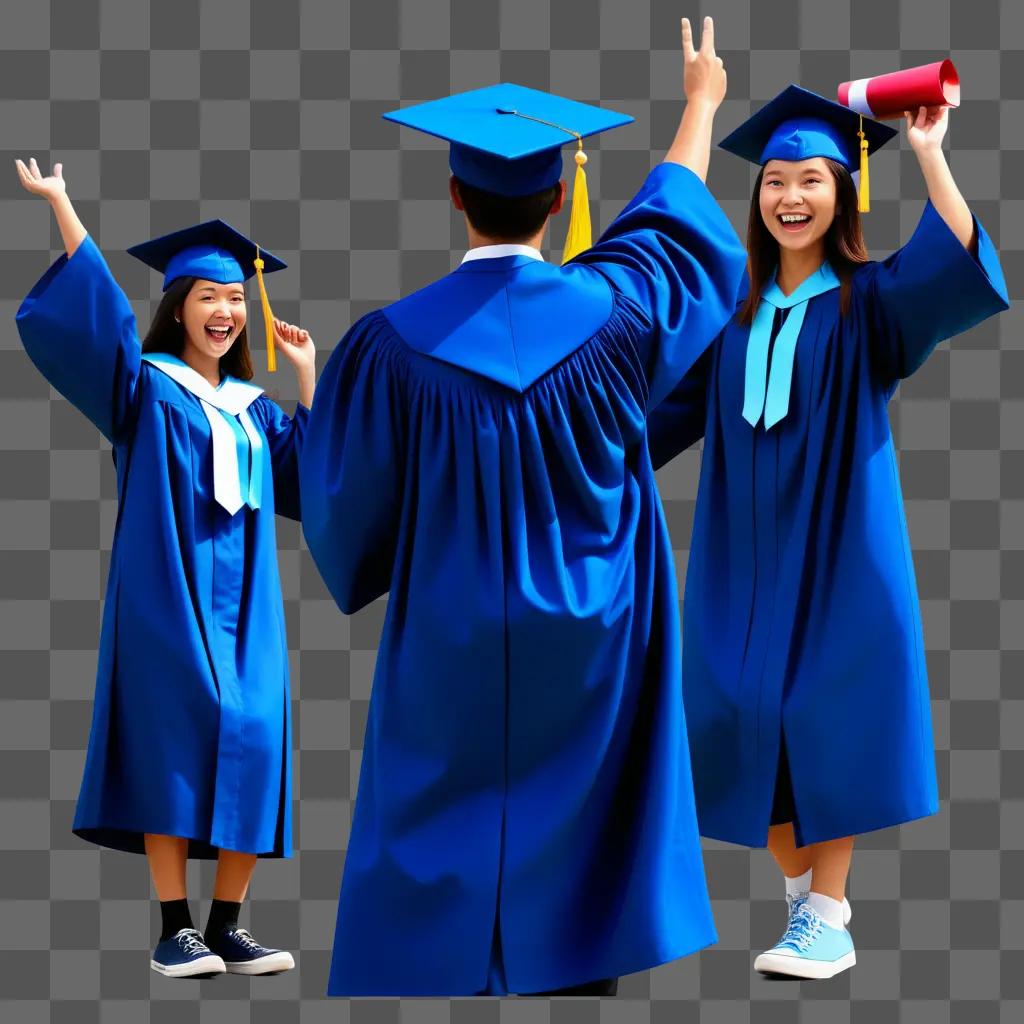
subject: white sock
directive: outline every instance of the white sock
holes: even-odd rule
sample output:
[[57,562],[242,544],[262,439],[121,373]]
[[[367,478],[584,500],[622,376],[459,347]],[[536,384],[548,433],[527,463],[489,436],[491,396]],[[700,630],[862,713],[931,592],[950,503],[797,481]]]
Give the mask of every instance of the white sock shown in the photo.
[[786,894],[791,897],[809,892],[811,883],[812,869],[809,869],[802,874],[794,877],[785,876]]
[[843,902],[811,890],[806,903],[819,914],[827,924],[834,928],[840,929],[844,928],[843,911]]

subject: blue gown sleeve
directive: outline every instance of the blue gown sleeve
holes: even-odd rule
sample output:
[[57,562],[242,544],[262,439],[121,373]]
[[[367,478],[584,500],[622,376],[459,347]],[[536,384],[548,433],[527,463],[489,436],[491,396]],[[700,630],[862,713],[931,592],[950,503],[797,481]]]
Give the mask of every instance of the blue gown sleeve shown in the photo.
[[995,246],[977,219],[973,219],[977,240],[976,258],[960,242],[928,200],[914,235],[905,245],[883,261],[866,265],[854,278],[855,287],[864,290],[872,320],[875,350],[885,384],[890,388],[919,368],[938,343],[970,328],[1008,307],[1007,289]]
[[654,469],[659,469],[704,436],[707,408],[707,390],[710,382],[712,365],[717,338],[663,401],[649,413],[647,423],[648,447]]
[[733,313],[746,262],[745,250],[722,210],[699,177],[683,165],[663,162],[651,171],[643,186],[594,246],[573,261],[595,268],[608,280],[615,291],[628,297],[641,307],[652,323],[641,352],[650,392],[649,409],[658,406],[724,326]]
[[298,403],[293,417],[289,417],[276,402],[265,396],[260,396],[254,404],[267,439],[273,478],[275,513],[301,522],[301,511],[299,477],[299,458],[310,411]]
[[341,610],[350,615],[389,590],[399,529],[404,477],[404,400],[401,367],[396,365],[395,340],[379,311],[357,321],[331,354],[317,385],[300,456],[300,487],[302,495],[303,530],[309,550],[328,589]]
[[31,290],[16,313],[16,321],[27,355],[53,386],[98,427],[111,444],[120,442],[131,432],[135,419],[141,351],[134,315],[128,300],[112,276],[102,255],[88,235],[69,259],[66,254],[57,259]]

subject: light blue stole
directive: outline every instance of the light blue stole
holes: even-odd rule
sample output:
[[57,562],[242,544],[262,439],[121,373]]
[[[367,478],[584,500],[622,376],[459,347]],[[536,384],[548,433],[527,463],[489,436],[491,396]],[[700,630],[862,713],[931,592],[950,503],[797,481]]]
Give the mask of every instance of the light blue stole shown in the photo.
[[[743,418],[755,428],[763,413],[766,431],[784,418],[788,412],[795,352],[799,335],[810,299],[838,287],[840,283],[830,265],[826,261],[788,296],[783,294],[774,278],[762,295],[751,325],[746,354]],[[769,371],[769,352],[772,327],[776,310],[792,308],[776,338]]]
[[200,374],[179,358],[165,353],[146,353],[142,358],[167,375],[198,398],[211,428],[214,471],[214,494],[216,501],[233,516],[244,504],[255,510],[259,508],[263,476],[263,438],[246,410],[263,392],[261,388],[227,375],[216,389]]

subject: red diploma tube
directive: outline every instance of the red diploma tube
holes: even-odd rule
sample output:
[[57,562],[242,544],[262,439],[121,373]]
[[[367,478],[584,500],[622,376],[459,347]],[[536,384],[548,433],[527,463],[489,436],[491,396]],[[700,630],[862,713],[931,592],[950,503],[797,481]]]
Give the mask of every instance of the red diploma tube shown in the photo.
[[841,83],[838,89],[838,102],[856,111],[879,120],[901,118],[905,110],[915,110],[921,106],[958,106],[960,102],[960,80],[951,59],[946,60],[869,78]]

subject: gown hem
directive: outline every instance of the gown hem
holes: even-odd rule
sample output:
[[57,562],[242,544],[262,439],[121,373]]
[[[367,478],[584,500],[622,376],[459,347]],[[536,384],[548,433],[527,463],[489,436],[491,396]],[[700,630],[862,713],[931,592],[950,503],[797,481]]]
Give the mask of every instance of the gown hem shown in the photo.
[[[937,814],[940,806],[936,803],[923,808],[914,809],[894,814],[881,821],[874,819],[864,823],[855,823],[842,829],[809,829],[803,826],[799,829],[800,835],[795,835],[795,846],[799,849],[813,844],[851,836],[859,836],[884,829],[899,826]],[[758,836],[756,842],[749,841],[754,836],[739,837],[736,833],[723,829],[701,827],[700,834],[702,838],[750,848],[767,848],[767,830]]]
[[257,850],[247,849],[237,844],[231,845],[226,842],[222,845],[216,845],[210,837],[191,835],[181,836],[179,832],[168,833],[159,829],[133,829],[102,826],[77,826],[72,829],[73,834],[85,841],[101,847],[127,853],[144,854],[144,835],[148,833],[155,834],[172,834],[189,840],[188,859],[205,860],[216,860],[221,849],[254,855],[262,859],[280,859],[292,857],[292,850],[286,847]]
[[550,985],[546,982],[529,985],[521,992],[511,988],[507,993],[482,993],[478,990],[466,991],[456,991],[438,986],[418,986],[384,991],[378,987],[361,989],[355,986],[329,984],[327,994],[331,998],[416,997],[500,997],[506,995],[529,995],[533,992],[569,987],[600,979],[624,976],[652,969],[689,956],[717,943],[718,937],[714,927],[710,927],[697,940],[682,943],[670,952],[652,951],[646,956],[632,957],[618,968],[614,963],[607,964],[605,968],[589,969],[582,974],[573,974],[555,979]]

